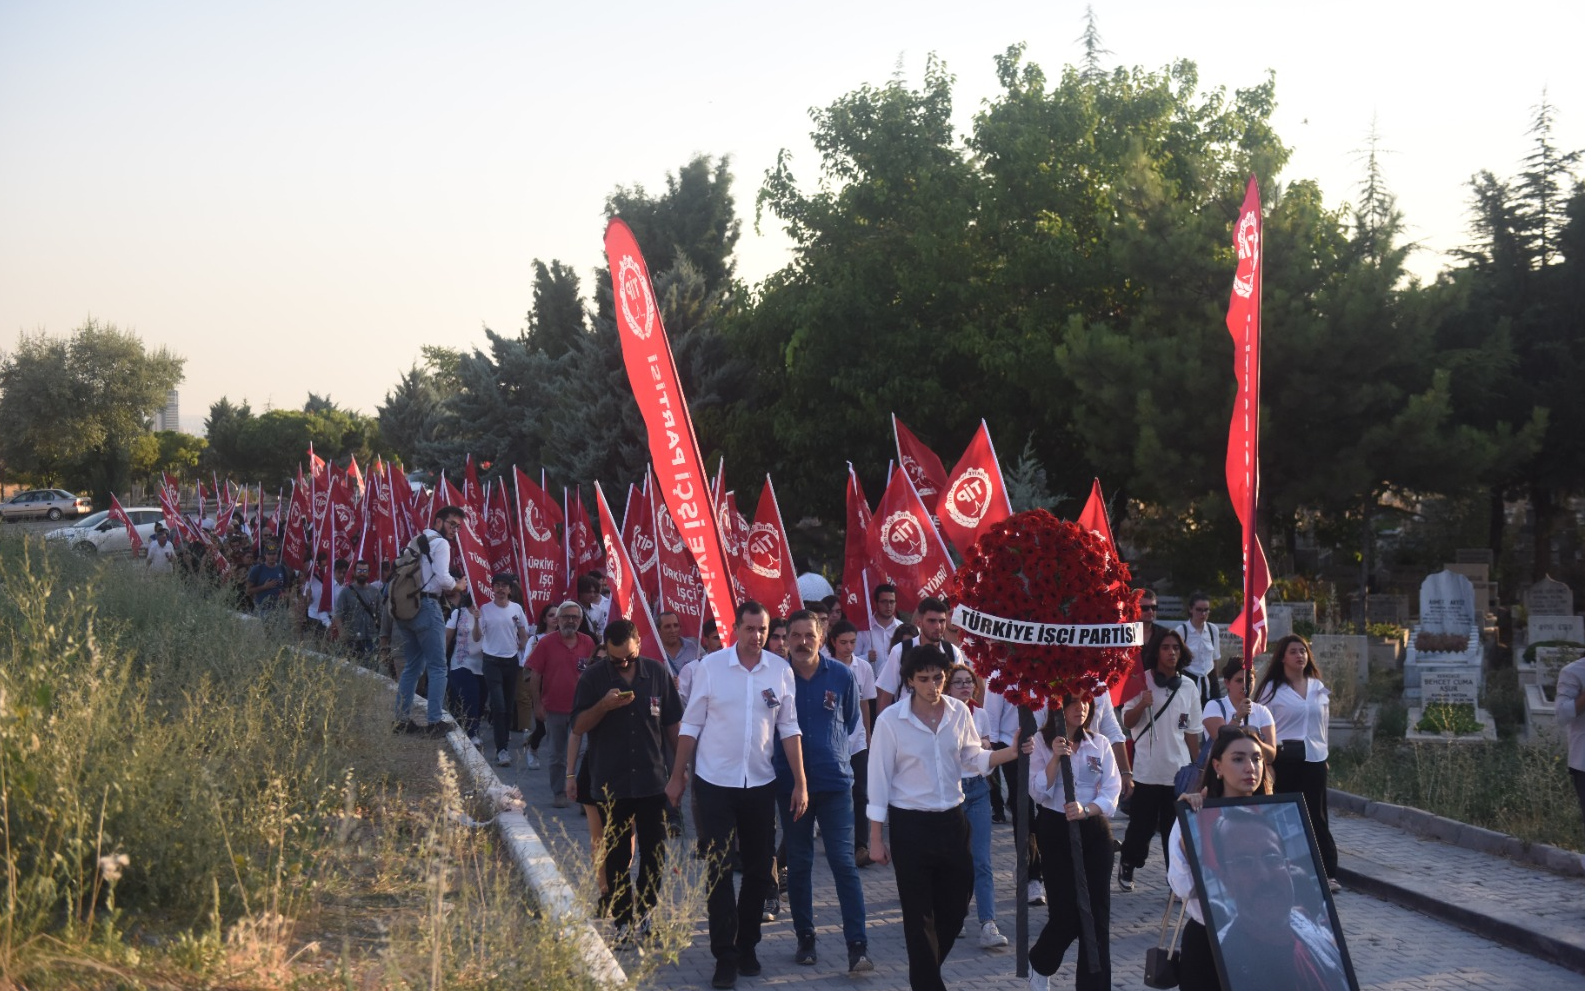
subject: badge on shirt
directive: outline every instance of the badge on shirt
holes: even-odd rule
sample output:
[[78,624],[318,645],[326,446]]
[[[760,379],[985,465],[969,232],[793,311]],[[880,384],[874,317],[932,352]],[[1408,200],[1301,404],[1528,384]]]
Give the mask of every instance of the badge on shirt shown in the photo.
[[1089,771],[1093,774],[1099,775],[1102,771],[1101,759],[1097,756],[1092,754],[1087,756],[1086,760]]
[[1181,731],[1187,731],[1189,727],[1189,718],[1188,713],[1180,713],[1178,717],[1178,729]]
[[837,696],[835,692],[827,689],[824,693],[823,706],[828,711],[835,711],[837,703]]
[[762,691],[762,697],[767,707],[773,709],[777,707],[781,704],[780,700],[772,689],[768,688]]
[[661,704],[661,699],[657,696],[651,696],[649,700],[650,717],[658,718],[660,714]]

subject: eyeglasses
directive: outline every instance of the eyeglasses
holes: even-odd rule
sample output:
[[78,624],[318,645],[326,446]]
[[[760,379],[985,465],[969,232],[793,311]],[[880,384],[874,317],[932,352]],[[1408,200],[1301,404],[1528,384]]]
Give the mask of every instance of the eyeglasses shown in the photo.
[[1206,613],[1210,612],[1209,607],[1196,607],[1191,610],[1191,612],[1196,613]]
[[1157,610],[1157,605],[1154,603],[1141,603],[1138,608],[1141,612],[1148,611],[1153,612]]
[[958,688],[962,687],[971,688],[975,687],[972,679],[962,679],[960,678],[952,680],[949,687]]

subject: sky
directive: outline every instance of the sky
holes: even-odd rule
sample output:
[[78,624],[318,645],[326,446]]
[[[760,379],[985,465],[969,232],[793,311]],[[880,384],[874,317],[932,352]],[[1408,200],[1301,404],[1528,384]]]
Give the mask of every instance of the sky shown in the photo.
[[[187,358],[180,394],[184,428],[198,433],[210,404],[222,396],[264,407],[300,407],[310,390],[370,414],[426,344],[482,347],[485,328],[516,334],[531,304],[533,259],[559,259],[577,268],[586,296],[602,259],[603,199],[619,185],[663,189],[666,176],[697,154],[730,155],[744,234],[738,246],[738,274],[754,283],[789,262],[789,243],[770,216],[755,230],[754,193],[783,148],[806,187],[819,178],[808,113],[861,86],[899,77],[916,86],[933,51],[958,79],[953,98],[961,136],[981,104],[997,94],[993,57],[1019,41],[1051,79],[1081,55],[1082,2],[912,3],[812,0],[793,7],[720,2],[607,4],[339,2],[0,2],[0,351],[24,333],[67,334],[92,316]],[[1558,112],[1554,139],[1562,149],[1585,148],[1585,75],[1577,67],[1585,4],[1516,0],[1499,6],[1343,0],[1324,5],[1095,0],[1106,64],[1160,68],[1180,58],[1197,62],[1202,88],[1247,88],[1276,72],[1276,132],[1295,151],[1280,181],[1315,178],[1334,207],[1356,198],[1365,138],[1375,119],[1386,179],[1420,245],[1410,270],[1428,279],[1447,263],[1445,252],[1467,242],[1468,178],[1481,168],[1512,177],[1530,146],[1526,130],[1544,89]]]

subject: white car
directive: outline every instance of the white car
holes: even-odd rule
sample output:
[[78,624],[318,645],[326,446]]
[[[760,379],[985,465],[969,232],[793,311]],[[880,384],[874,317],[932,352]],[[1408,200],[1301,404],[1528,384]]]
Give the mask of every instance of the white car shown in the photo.
[[[130,553],[130,542],[124,524],[110,518],[108,511],[100,511],[81,519],[70,525],[58,528],[43,535],[46,541],[58,541],[73,549],[86,553],[125,554]],[[134,507],[125,509],[145,547],[152,542],[155,528],[163,523],[163,513],[158,507]]]

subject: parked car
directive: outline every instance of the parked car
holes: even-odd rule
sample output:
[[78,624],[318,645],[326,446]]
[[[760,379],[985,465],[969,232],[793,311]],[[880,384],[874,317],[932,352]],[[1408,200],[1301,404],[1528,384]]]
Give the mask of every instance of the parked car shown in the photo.
[[[87,553],[125,554],[130,552],[130,542],[124,524],[110,518],[108,511],[101,511],[86,517],[71,525],[52,530],[44,535],[45,541],[59,541],[76,550]],[[152,541],[155,528],[163,522],[163,513],[158,507],[133,507],[125,509],[145,547]]]
[[11,522],[31,518],[45,518],[53,521],[66,517],[79,517],[93,512],[91,499],[58,489],[26,490],[0,504],[0,520]]

